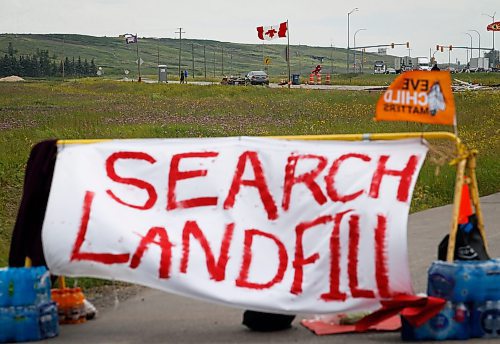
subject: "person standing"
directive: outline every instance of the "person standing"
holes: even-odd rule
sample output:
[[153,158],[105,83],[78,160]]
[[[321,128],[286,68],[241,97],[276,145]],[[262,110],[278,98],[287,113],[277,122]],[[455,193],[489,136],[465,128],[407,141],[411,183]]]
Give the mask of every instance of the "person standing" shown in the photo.
[[180,84],[183,84],[185,79],[185,75],[184,71],[181,71],[180,74]]
[[184,79],[185,83],[187,83],[188,73],[188,71],[186,70],[184,70]]

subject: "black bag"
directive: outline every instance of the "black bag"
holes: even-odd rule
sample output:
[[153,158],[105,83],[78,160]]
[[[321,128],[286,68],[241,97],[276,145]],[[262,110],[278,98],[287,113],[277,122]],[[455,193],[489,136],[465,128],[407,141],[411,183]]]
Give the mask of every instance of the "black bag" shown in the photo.
[[247,310],[243,313],[243,320],[242,324],[246,326],[250,329],[256,331],[265,332],[278,331],[287,329],[291,327],[291,324],[295,317],[295,315],[290,315],[269,313]]
[[[475,213],[469,216],[469,223],[458,225],[453,260],[486,260],[490,259],[486,251],[483,239],[479,231],[477,223],[477,217]],[[449,237],[449,235],[446,235],[439,245],[438,252],[438,260],[446,261]]]

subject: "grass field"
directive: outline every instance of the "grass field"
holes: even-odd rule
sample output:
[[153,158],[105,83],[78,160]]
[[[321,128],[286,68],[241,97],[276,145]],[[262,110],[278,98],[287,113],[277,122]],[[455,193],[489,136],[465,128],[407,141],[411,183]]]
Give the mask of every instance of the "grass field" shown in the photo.
[[[58,63],[66,57],[91,61],[93,58],[97,66],[102,67],[106,77],[118,78],[125,76],[124,71],[130,70],[129,78],[137,78],[138,73],[136,61],[137,57],[136,44],[125,44],[125,39],[118,37],[100,37],[72,34],[0,34],[0,58],[8,53],[8,44],[12,44],[18,55],[31,55],[36,53],[37,49],[48,50],[50,57]],[[182,39],[180,68],[189,70],[189,76],[213,78],[219,80],[225,75],[245,74],[252,70],[264,69],[263,62],[264,57],[268,57],[271,62],[267,67],[270,76],[278,78],[287,75],[287,63],[285,59],[285,41],[278,44],[261,44],[257,39],[255,44],[247,44],[194,39]],[[346,69],[346,50],[342,48],[299,45],[290,46],[291,72],[306,75],[320,63],[325,73],[344,73]],[[179,40],[171,38],[147,38],[139,37],[139,54],[144,63],[141,67],[141,75],[152,76],[157,75],[157,64],[167,64],[170,77],[178,77],[179,59]],[[394,56],[388,55],[382,56],[368,51],[364,54],[365,60],[365,72],[371,72],[374,60],[383,60],[391,66],[394,62]]]
[[[354,92],[276,89],[260,87],[202,86],[170,84],[164,85],[95,80],[79,80],[81,81],[50,82],[0,83],[0,266],[6,265],[10,237],[21,196],[25,165],[32,145],[42,140],[52,138],[134,138],[163,137],[212,137],[217,136],[315,134],[447,130],[442,127],[392,122],[377,123],[372,120],[375,104],[380,92]],[[459,92],[455,96],[458,113],[459,135],[466,144],[479,150],[478,175],[481,195],[498,192],[500,188],[500,92],[496,91]],[[455,170],[445,164],[451,156],[451,148],[440,142],[432,142],[431,154],[420,175],[413,198],[412,212],[451,202]]]

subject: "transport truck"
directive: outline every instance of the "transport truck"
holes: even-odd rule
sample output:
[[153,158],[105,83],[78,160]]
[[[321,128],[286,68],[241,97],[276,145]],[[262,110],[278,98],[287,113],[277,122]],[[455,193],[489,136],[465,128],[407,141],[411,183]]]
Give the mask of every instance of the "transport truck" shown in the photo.
[[489,69],[489,58],[482,57],[478,57],[476,58],[471,58],[469,64],[469,71],[474,72],[488,71]]
[[432,67],[430,64],[429,58],[427,57],[413,57],[415,58],[411,58],[413,70],[417,70],[430,71]]
[[379,60],[374,62],[374,74],[385,74],[386,70],[386,65],[384,61]]
[[397,74],[401,73],[408,70],[412,70],[412,60],[410,56],[404,56],[402,57],[396,57],[395,60],[394,64],[394,68]]

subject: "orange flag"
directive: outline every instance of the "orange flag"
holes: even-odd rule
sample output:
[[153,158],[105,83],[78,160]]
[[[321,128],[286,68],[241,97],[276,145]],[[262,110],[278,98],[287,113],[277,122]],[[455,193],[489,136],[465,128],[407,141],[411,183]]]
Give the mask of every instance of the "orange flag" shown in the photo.
[[449,72],[445,71],[409,71],[398,76],[380,98],[377,103],[376,107],[375,120],[380,121],[408,121],[434,124],[455,125],[455,105],[451,87],[451,77]]

